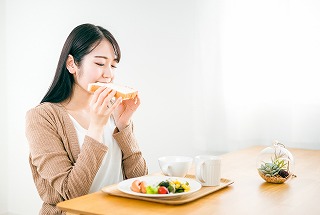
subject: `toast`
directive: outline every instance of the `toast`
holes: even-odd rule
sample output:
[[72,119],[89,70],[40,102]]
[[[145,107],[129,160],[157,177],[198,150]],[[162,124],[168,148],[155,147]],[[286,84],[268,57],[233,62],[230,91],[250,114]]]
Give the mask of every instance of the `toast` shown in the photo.
[[138,92],[137,90],[130,87],[120,85],[112,83],[105,83],[97,82],[95,83],[90,83],[88,86],[88,91],[93,93],[94,92],[99,88],[103,86],[105,86],[114,90],[116,90],[115,98],[123,97],[122,98],[122,100],[132,99],[135,98]]

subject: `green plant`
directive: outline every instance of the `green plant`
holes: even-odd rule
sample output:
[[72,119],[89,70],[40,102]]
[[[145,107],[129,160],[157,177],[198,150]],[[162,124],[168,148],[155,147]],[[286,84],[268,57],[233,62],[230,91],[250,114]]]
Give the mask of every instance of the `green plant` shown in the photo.
[[281,150],[279,150],[278,154],[276,149],[275,152],[274,157],[271,157],[271,162],[267,162],[261,161],[263,162],[258,170],[267,177],[273,177],[279,175],[284,178],[285,178],[289,175],[287,171],[286,170],[288,167],[288,162],[287,162],[282,158],[286,155],[283,153],[281,153]]

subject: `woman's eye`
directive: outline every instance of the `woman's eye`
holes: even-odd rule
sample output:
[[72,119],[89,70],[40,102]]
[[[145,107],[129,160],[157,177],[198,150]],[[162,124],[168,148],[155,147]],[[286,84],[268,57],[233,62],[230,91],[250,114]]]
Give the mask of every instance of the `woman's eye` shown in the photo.
[[100,63],[95,63],[99,66],[104,66],[104,64]]
[[110,65],[114,68],[116,68],[118,67],[114,65]]

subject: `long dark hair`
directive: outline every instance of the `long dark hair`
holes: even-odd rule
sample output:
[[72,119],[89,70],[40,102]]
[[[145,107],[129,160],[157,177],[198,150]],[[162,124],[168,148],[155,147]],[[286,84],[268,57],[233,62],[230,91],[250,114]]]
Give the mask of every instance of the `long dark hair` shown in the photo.
[[72,92],[74,81],[73,75],[67,70],[66,65],[66,61],[69,54],[73,56],[76,65],[80,67],[83,57],[91,52],[103,39],[107,39],[112,45],[118,62],[119,62],[121,57],[121,53],[120,48],[117,42],[111,33],[107,30],[102,27],[89,24],[82,24],[73,29],[66,40],[62,50],[60,56],[55,75],[51,85],[46,94],[41,101],[41,103],[45,102],[49,102],[56,103],[61,102],[69,98]]

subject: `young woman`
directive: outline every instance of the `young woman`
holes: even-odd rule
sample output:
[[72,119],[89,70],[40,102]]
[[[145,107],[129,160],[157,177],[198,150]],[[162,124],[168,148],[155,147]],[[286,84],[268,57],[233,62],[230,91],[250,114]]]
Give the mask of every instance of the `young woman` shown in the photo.
[[63,47],[53,81],[48,91],[39,105],[28,111],[26,115],[26,135],[29,143],[30,153],[29,161],[37,190],[44,203],[39,214],[62,214],[55,205],[59,202],[100,190],[104,186],[120,182],[124,179],[146,175],[147,171],[146,163],[139,148],[133,132],[132,116],[140,104],[139,96],[129,100],[122,101],[121,97],[114,101],[115,91],[105,87],[100,87],[94,94],[87,91],[88,84],[95,82],[113,82],[115,69],[121,58],[121,53],[117,42],[111,33],[102,27],[89,24],[78,25],[70,34]]

